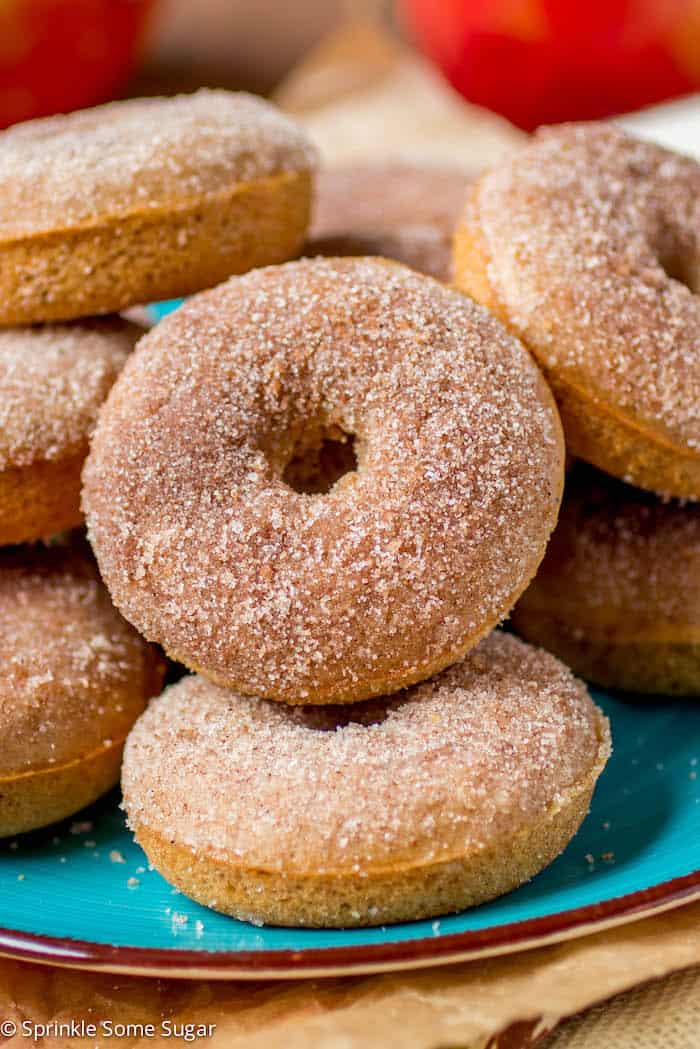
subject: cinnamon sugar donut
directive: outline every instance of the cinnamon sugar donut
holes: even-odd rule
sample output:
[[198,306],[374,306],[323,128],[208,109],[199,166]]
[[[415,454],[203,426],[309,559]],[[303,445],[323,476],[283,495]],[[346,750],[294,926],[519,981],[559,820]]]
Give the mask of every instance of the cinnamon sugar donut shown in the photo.
[[[252,272],[191,299],[141,340],[101,413],[84,474],[83,500],[100,569],[115,602],[129,621],[185,665],[243,693],[296,703],[348,702],[383,694],[429,676],[459,658],[505,616],[535,571],[556,518],[563,476],[563,441],[551,394],[526,352],[487,312],[457,292],[386,259],[315,259]],[[325,493],[308,484],[307,465],[318,461],[329,446],[344,463]]]
[[121,783],[130,825],[152,863],[172,883],[199,902],[242,919],[283,925],[356,926],[417,919],[460,910],[512,890],[554,860],[579,827],[610,749],[608,725],[580,682],[554,658],[497,630],[459,664],[407,692],[351,707],[287,707],[225,691],[197,676],[185,677],[149,706],[127,738]]
[[160,691],[164,666],[161,657],[126,624],[113,607],[85,543],[74,539],[71,544],[0,550],[0,646],[3,669],[0,698],[0,836],[19,833],[55,822],[79,810],[117,783],[124,739],[149,697]]
[[514,626],[522,636],[554,652],[579,674],[603,686],[639,692],[684,695],[700,695],[700,507],[666,502],[578,465],[568,479],[561,516],[537,576],[512,613]]
[[358,165],[319,171],[316,176],[313,216],[305,251],[309,255],[380,255],[400,261],[419,271],[447,282],[452,278],[452,236],[463,208],[470,177],[456,169],[434,168],[387,163]]
[[557,398],[570,452],[616,476],[660,494],[700,498],[700,316],[699,284],[700,164],[634,138],[609,125],[574,125],[540,132],[532,143],[479,180],[471,192],[455,244],[456,283],[492,310],[520,336],[541,364]]
[[22,123],[0,133],[0,324],[9,325],[79,317],[188,293],[218,282],[229,274],[292,257],[301,247],[308,220],[314,151],[302,130],[268,103],[249,95],[203,90],[194,95],[121,101],[83,111]]
[[99,408],[143,329],[116,317],[68,325],[49,325],[0,331],[0,545],[18,543],[52,535],[81,523],[80,475]]

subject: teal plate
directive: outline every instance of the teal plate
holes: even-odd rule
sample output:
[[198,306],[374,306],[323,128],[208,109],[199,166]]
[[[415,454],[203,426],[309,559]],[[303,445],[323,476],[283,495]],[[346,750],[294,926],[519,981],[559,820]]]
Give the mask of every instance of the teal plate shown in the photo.
[[0,954],[70,966],[157,975],[242,978],[319,976],[417,967],[511,951],[588,932],[673,907],[700,894],[700,704],[661,698],[632,701],[596,694],[612,722],[614,753],[598,784],[591,811],[574,841],[548,869],[518,890],[491,903],[441,919],[359,930],[299,930],[249,925],[211,912],[173,890],[147,862],[125,827],[117,796],[112,795],[71,821],[0,844]]

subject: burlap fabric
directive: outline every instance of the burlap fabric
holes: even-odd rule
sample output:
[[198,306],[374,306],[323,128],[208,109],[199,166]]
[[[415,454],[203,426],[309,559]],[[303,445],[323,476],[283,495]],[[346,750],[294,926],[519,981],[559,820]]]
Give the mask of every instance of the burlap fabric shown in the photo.
[[651,1049],[696,1049],[700,1044],[700,967],[671,975],[662,980],[637,988],[564,1023],[540,1043],[539,1049]]

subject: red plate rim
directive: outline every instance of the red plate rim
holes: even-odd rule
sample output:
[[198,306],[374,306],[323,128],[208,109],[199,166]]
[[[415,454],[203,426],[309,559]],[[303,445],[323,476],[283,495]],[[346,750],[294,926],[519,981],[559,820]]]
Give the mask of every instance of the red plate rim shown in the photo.
[[700,898],[700,869],[693,872],[629,894],[545,916],[502,925],[447,935],[383,944],[291,950],[234,952],[117,946],[0,928],[0,955],[22,961],[89,970],[149,976],[200,979],[302,979],[420,968],[492,955],[509,953],[587,934],[667,910]]

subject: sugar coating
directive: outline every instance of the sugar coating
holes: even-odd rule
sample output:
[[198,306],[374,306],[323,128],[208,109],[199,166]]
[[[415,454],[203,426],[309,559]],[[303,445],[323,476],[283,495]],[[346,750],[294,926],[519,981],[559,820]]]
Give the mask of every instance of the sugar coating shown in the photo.
[[98,410],[143,329],[118,318],[75,323],[0,330],[0,469],[29,466],[38,460],[57,460],[84,450],[95,424]]
[[482,231],[490,260],[489,279],[514,326],[548,373],[580,385],[602,403],[627,413],[643,424],[694,451],[700,447],[700,302],[687,285],[699,289],[700,167],[695,161],[633,138],[609,125],[571,125],[538,134],[533,142],[480,180],[475,219]]
[[77,112],[18,124],[0,133],[0,241],[56,228],[64,230],[110,215],[128,214],[230,189],[232,185],[284,172],[304,171],[315,166],[315,152],[302,129],[265,100],[243,93],[201,90],[192,95],[120,101]]
[[433,679],[399,694],[347,707],[290,707],[232,693],[195,676],[186,677],[153,701],[132,730],[125,749],[122,785],[130,826],[151,828],[172,842],[236,864],[280,871],[367,871],[382,865],[445,859],[512,837],[560,803],[568,789],[579,784],[609,747],[608,729],[583,685],[557,659],[497,630],[464,659]]
[[86,544],[76,538],[69,543],[43,546],[7,548],[0,551],[0,644],[3,672],[0,686],[0,777],[73,760],[112,742],[121,742],[151,694],[153,652],[113,608]]
[[700,619],[700,506],[667,502],[578,464],[568,480],[560,519],[535,582],[522,601],[528,609],[545,608],[573,627],[584,626],[586,636],[606,638],[611,630],[619,643],[625,636],[639,640],[641,635],[670,638],[667,632],[672,627],[674,640],[683,641],[682,630],[689,627],[688,640],[696,640]]
[[[505,614],[534,571],[556,517],[562,466],[559,422],[539,373],[524,350],[486,311],[462,295],[396,264],[372,259],[315,259],[252,272],[193,298],[142,339],[103,408],[84,474],[84,505],[100,569],[118,608],[140,631],[207,675],[252,694],[303,702],[313,689],[338,699],[374,681],[400,680],[477,639]],[[298,449],[315,445],[325,431],[356,435],[357,470],[347,474],[325,495],[300,495],[281,481],[285,466]]]
[[422,272],[443,280],[450,280],[452,235],[464,205],[469,176],[457,169],[424,168],[402,164],[375,163],[322,170],[316,174],[313,218],[305,254],[369,255],[376,254],[399,260]]

